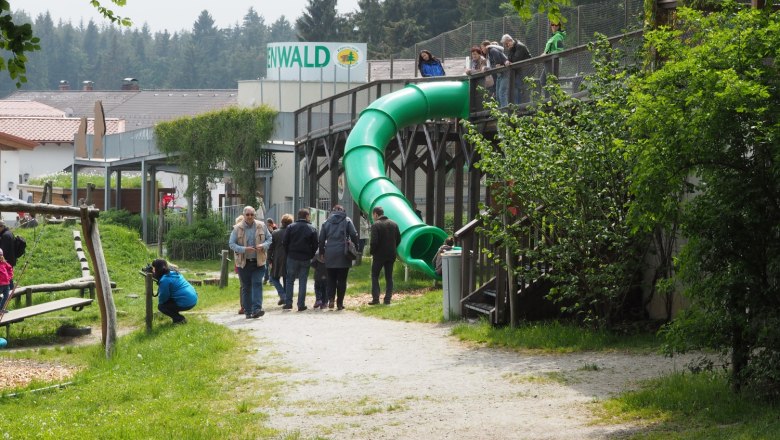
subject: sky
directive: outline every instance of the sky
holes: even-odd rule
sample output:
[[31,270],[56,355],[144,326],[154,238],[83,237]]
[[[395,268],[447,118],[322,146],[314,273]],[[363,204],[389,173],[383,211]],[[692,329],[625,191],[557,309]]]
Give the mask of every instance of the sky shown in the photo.
[[[193,25],[202,11],[207,9],[218,28],[225,28],[241,22],[249,7],[253,7],[258,14],[264,17],[267,26],[283,15],[292,24],[303,12],[308,4],[308,0],[224,0],[220,1],[206,0],[127,0],[126,6],[118,7],[109,0],[101,0],[101,4],[111,10],[117,15],[131,18],[134,26],[141,27],[146,21],[152,33],[167,29],[170,33],[183,30],[191,31]],[[77,26],[83,17],[85,25],[91,17],[97,25],[110,23],[86,0],[10,0],[12,10],[23,10],[34,19],[40,13],[50,12],[55,24],[61,19]],[[357,11],[358,7],[358,0],[338,0],[337,9],[340,14]]]

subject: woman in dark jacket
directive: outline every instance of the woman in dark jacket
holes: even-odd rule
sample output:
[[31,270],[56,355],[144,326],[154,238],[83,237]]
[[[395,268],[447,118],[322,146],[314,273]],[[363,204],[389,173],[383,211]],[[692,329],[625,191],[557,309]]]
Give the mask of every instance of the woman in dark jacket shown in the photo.
[[327,220],[322,226],[319,236],[319,253],[324,256],[324,260],[328,273],[327,291],[329,308],[333,308],[335,298],[337,310],[345,309],[343,304],[346,288],[346,282],[349,269],[352,265],[352,261],[348,259],[345,252],[347,239],[351,240],[359,250],[358,234],[352,221],[347,215],[342,205],[335,205]]
[[268,250],[268,258],[272,261],[271,268],[271,272],[269,278],[272,284],[276,289],[279,296],[278,305],[284,305],[285,291],[284,284],[281,280],[286,274],[286,263],[287,257],[285,249],[282,245],[285,233],[289,225],[293,223],[293,218],[291,214],[284,214],[281,219],[281,228],[275,230],[272,234],[272,242]]

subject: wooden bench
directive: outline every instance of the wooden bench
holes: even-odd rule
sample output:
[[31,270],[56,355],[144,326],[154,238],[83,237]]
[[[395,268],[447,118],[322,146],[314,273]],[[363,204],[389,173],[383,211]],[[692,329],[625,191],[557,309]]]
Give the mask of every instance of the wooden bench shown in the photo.
[[20,322],[27,318],[67,308],[71,308],[75,311],[80,311],[83,307],[91,304],[94,300],[90,298],[69,297],[61,299],[31,306],[7,311],[0,319],[0,326],[6,326],[6,338],[8,340],[10,324]]

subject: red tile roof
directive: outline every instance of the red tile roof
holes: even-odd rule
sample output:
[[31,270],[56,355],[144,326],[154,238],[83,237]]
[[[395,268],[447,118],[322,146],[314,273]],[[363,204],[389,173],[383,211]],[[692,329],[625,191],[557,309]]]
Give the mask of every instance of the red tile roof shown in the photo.
[[[50,143],[61,142],[72,143],[80,123],[80,118],[27,117],[22,118],[16,117],[0,117],[0,131],[21,138],[42,143]],[[115,134],[125,131],[125,121],[120,119],[106,118],[106,134]],[[92,135],[94,119],[88,119],[88,124],[87,133]]]
[[66,116],[64,111],[39,102],[27,100],[0,100],[0,117],[56,117],[63,118]]

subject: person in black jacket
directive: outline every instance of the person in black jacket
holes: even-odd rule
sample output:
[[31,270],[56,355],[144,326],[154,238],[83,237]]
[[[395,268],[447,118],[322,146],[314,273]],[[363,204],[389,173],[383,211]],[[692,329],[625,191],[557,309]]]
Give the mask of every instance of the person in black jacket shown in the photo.
[[292,309],[292,297],[295,280],[299,282],[297,304],[299,312],[306,310],[305,299],[309,268],[318,246],[318,231],[310,222],[310,212],[306,208],[298,210],[296,222],[289,226],[282,240],[282,245],[287,256],[286,265],[285,290],[286,295],[284,309]]
[[[512,38],[509,34],[504,34],[499,42],[503,45],[507,57],[510,63],[514,63],[532,58],[529,51],[524,44]],[[514,70],[514,81],[512,93],[512,102],[520,105],[522,93],[528,88],[524,88],[523,80],[528,73],[528,67]],[[528,95],[527,100],[531,98]]]
[[380,292],[379,279],[380,270],[384,270],[386,284],[385,289],[384,304],[390,304],[392,295],[393,285],[393,268],[396,257],[396,250],[401,238],[399,228],[397,224],[384,215],[384,210],[380,205],[373,209],[372,214],[374,223],[371,228],[371,236],[370,241],[371,245],[370,252],[373,258],[371,271],[372,287],[372,300],[368,305],[374,305],[379,304],[379,296]]

